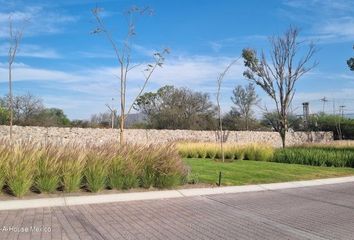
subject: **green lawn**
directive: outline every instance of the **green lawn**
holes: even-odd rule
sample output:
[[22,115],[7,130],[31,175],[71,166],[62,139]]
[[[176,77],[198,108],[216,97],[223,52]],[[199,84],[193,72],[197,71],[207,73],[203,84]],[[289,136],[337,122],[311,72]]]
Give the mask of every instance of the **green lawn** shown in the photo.
[[341,168],[327,167],[307,166],[303,165],[255,161],[243,160],[223,163],[208,159],[187,159],[183,160],[192,168],[192,173],[197,174],[200,183],[216,184],[220,170],[222,173],[222,185],[239,185],[263,183],[269,183],[312,179],[336,177],[343,176],[354,175],[354,168]]

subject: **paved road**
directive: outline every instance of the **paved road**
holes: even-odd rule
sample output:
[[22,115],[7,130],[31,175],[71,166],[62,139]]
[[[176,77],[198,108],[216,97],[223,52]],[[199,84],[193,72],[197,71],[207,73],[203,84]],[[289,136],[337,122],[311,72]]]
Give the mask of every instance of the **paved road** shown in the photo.
[[[8,211],[0,211],[0,239],[80,239],[84,240],[95,239],[208,239],[347,239],[354,239],[354,183],[347,183],[315,187],[248,193],[219,195],[160,200],[90,205]],[[50,226],[52,231],[48,232]]]

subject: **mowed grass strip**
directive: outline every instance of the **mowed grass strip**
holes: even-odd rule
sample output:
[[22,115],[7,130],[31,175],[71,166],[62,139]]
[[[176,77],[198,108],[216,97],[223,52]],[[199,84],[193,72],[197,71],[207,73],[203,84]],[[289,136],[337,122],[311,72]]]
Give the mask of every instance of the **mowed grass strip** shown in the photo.
[[184,159],[185,163],[190,166],[193,174],[197,174],[200,183],[214,184],[218,181],[218,177],[220,170],[222,173],[222,179],[221,184],[225,186],[236,185],[258,184],[265,183],[271,183],[302,180],[307,180],[325,178],[337,177],[354,175],[354,168],[348,168],[323,167],[313,166],[307,166],[303,165],[256,161],[242,160],[224,163],[209,159],[195,159]]

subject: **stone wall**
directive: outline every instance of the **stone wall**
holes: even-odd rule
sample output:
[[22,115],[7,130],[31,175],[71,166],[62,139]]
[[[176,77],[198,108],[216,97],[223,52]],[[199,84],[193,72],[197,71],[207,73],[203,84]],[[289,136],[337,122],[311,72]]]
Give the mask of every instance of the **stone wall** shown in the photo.
[[[71,142],[101,144],[107,142],[118,142],[119,136],[119,130],[114,129],[70,128],[60,128],[52,127],[48,128],[42,127],[27,127],[13,126],[13,135],[15,139],[28,139],[36,141],[52,141],[60,143]],[[202,131],[180,130],[155,130],[133,129],[127,129],[125,132],[126,141],[133,143],[148,144],[182,141],[216,142],[220,137],[218,131]],[[278,133],[274,132],[240,131],[226,131],[224,134],[225,141],[229,143],[238,143],[242,144],[255,143],[264,143],[277,147],[281,147],[281,139]],[[327,142],[333,140],[333,132],[289,132],[287,136],[287,145],[296,145],[311,142]],[[9,136],[9,126],[0,126],[0,138]]]

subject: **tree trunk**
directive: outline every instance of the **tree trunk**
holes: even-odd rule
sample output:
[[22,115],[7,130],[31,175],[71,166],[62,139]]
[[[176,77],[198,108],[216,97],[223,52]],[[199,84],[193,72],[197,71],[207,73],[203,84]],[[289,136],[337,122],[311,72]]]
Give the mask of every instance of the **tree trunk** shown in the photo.
[[282,143],[282,147],[285,148],[286,146],[286,130],[285,129],[281,129],[279,133],[281,137]]
[[286,133],[288,129],[287,126],[288,126],[287,121],[287,115],[285,114],[280,117],[282,118],[280,127],[279,132],[281,137],[282,143],[282,147],[285,148],[286,146]]
[[125,140],[124,137],[124,129],[125,125],[124,127],[125,119],[123,114],[120,119],[120,137],[119,135],[120,139],[120,145],[123,145]]
[[220,145],[222,158],[222,162],[225,162],[224,145],[223,147],[224,141],[224,137],[223,133],[222,120],[220,120]]
[[245,118],[246,122],[246,131],[250,130],[249,129],[249,124],[248,117],[246,114],[246,120]]
[[9,64],[9,101],[10,117],[10,135],[10,140],[12,140],[13,121],[13,102],[12,85],[12,66],[13,65]]

